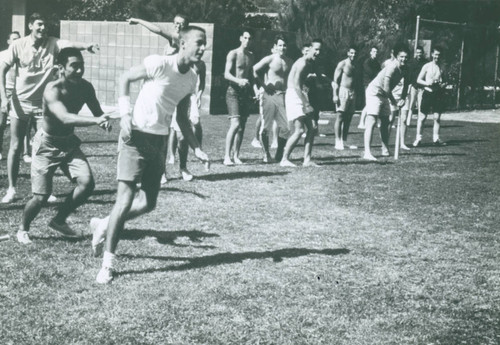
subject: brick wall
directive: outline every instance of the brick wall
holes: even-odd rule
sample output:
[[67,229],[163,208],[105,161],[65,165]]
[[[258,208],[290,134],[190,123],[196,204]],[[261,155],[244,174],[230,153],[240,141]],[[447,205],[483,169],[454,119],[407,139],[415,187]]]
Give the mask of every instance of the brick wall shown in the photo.
[[[101,49],[99,53],[95,54],[84,53],[85,64],[86,68],[84,78],[91,82],[96,90],[99,101],[105,106],[116,106],[118,97],[118,86],[117,81],[123,72],[133,66],[141,63],[146,56],[153,54],[162,54],[167,41],[163,38],[150,32],[140,25],[130,25],[125,22],[66,21],[61,21],[60,32],[61,39],[90,43],[98,43]],[[207,66],[206,88],[203,95],[201,115],[209,114],[210,105],[213,35],[213,24],[195,24],[204,28],[207,34],[207,48],[204,54],[203,59]],[[140,88],[140,82],[131,84],[131,100],[135,100]],[[173,30],[173,23],[154,23],[162,27]]]

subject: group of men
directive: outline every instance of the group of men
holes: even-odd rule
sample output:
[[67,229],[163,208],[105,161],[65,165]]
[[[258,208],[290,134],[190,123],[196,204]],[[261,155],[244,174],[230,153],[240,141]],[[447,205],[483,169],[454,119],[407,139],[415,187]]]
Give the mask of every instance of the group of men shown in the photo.
[[[103,255],[102,265],[96,279],[99,284],[113,281],[116,248],[126,221],[154,210],[165,171],[167,152],[169,137],[177,139],[181,174],[184,180],[193,179],[186,166],[189,145],[199,160],[209,165],[209,158],[201,149],[201,130],[198,109],[205,82],[205,67],[201,59],[206,47],[206,34],[202,28],[189,25],[185,16],[177,15],[174,20],[174,31],[170,32],[143,20],[132,18],[128,23],[141,25],[167,39],[168,45],[163,55],[152,55],[123,74],[119,82],[120,133],[118,143],[117,174],[117,195],[115,204],[107,218],[91,218],[92,248],[95,256]],[[0,92],[2,114],[9,114],[11,122],[11,144],[8,157],[9,188],[5,200],[11,202],[16,194],[15,188],[19,167],[20,145],[33,118],[40,122],[34,139],[31,169],[32,197],[25,206],[17,236],[18,243],[30,244],[30,225],[52,193],[52,180],[58,167],[74,182],[74,187],[49,223],[50,227],[66,236],[73,237],[81,235],[66,223],[67,216],[85,202],[92,192],[95,184],[89,164],[74,133],[74,127],[98,125],[104,130],[110,130],[109,114],[104,114],[92,85],[83,78],[85,68],[81,50],[96,52],[98,45],[61,40],[47,35],[45,18],[35,13],[29,19],[30,35],[16,40],[5,53],[0,66]],[[315,63],[321,51],[323,41],[315,39],[304,47],[302,56],[293,62],[285,55],[287,43],[281,34],[275,37],[271,54],[256,62],[248,47],[252,37],[250,32],[242,31],[239,47],[228,52],[224,75],[229,83],[226,95],[230,124],[226,139],[224,165],[242,164],[240,150],[244,131],[253,98],[260,99],[262,111],[258,131],[264,162],[270,162],[269,135],[275,122],[279,135],[275,159],[283,167],[296,167],[289,157],[301,137],[305,136],[303,166],[317,166],[311,159],[311,152],[317,130],[319,110],[312,107],[307,90],[307,79],[316,74]],[[395,58],[374,76],[366,88],[365,159],[375,159],[370,152],[371,134],[376,118],[380,117],[384,156],[388,153],[387,144],[389,116],[389,103],[399,109],[404,105],[409,80],[415,90],[422,87],[418,132],[427,110],[437,105],[434,86],[443,80],[438,66],[439,50],[433,50],[433,62],[423,66],[415,80],[409,79],[405,66],[408,52],[404,46],[393,49]],[[343,150],[354,110],[355,94],[355,48],[349,48],[347,58],[339,63],[333,76],[333,99],[339,114],[335,125],[336,149]],[[132,109],[130,101],[130,84],[141,81],[141,90]],[[91,110],[93,117],[77,116],[84,104]],[[394,88],[404,80],[400,100],[393,96]],[[7,83],[10,68],[16,71],[15,83]],[[420,142],[421,131],[419,135],[413,146]],[[425,91],[433,95],[425,98]]]

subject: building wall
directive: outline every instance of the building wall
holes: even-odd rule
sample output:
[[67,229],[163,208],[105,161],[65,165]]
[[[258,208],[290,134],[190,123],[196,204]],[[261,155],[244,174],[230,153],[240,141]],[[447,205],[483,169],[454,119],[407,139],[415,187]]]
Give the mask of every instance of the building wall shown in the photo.
[[[124,22],[71,21],[61,21],[60,32],[60,37],[67,40],[91,43],[98,43],[100,47],[100,52],[96,54],[84,53],[86,71],[84,77],[94,85],[99,100],[103,105],[116,106],[118,97],[118,80],[124,71],[135,65],[140,64],[146,56],[154,54],[162,54],[166,43],[166,39],[151,33],[140,25],[130,25]],[[202,98],[201,115],[209,114],[211,85],[213,28],[213,24],[193,24],[204,28],[207,33],[207,47],[202,60],[207,64],[206,88]],[[131,83],[131,98],[134,102],[140,89],[140,83]],[[173,30],[173,23],[155,23],[167,29]]]
[[0,51],[6,49],[8,45],[7,44],[7,39],[9,34],[12,30],[12,0],[0,0]]

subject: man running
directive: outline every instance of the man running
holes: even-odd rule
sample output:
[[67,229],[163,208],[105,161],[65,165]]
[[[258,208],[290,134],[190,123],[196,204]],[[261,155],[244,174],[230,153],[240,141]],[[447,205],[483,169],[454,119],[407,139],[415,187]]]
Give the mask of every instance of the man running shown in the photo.
[[[133,67],[121,77],[119,89],[119,105],[121,117],[121,130],[119,140],[119,149],[117,165],[117,178],[118,182],[116,202],[109,216],[103,219],[93,218],[90,224],[93,232],[92,247],[95,256],[99,256],[102,249],[103,241],[106,236],[105,250],[101,269],[96,278],[97,283],[110,283],[113,278],[115,254],[120,234],[124,227],[125,221],[152,211],[156,206],[162,175],[165,170],[166,151],[171,117],[176,109],[177,122],[185,138],[193,149],[197,158],[208,163],[208,157],[200,148],[191,128],[188,117],[189,98],[196,90],[197,75],[191,66],[200,61],[206,46],[206,33],[201,27],[189,26],[181,30],[179,38],[179,54],[164,56],[154,55],[146,57],[141,65]],[[130,111],[130,83],[145,81],[136,101],[133,112]],[[140,190],[136,187],[140,181]]]
[[[2,154],[3,146],[3,139],[5,130],[7,126],[7,119],[10,106],[10,102],[15,85],[16,73],[15,69],[11,69],[7,74],[5,84],[6,89],[6,93],[8,101],[7,109],[5,112],[0,110],[0,160],[4,159],[3,158]],[[7,41],[9,48],[14,41],[20,38],[19,32],[15,31],[10,33]],[[0,52],[0,63],[7,58],[8,50],[3,50],[5,51]]]
[[[252,90],[252,82],[253,76],[252,67],[254,64],[254,54],[247,49],[251,39],[251,34],[247,31],[243,31],[239,38],[240,42],[240,46],[230,51],[226,58],[224,77],[229,83],[226,94],[226,101],[229,114],[230,126],[226,136],[225,149],[225,154],[223,164],[227,166],[231,166],[235,164],[243,164],[239,157],[241,145],[253,97],[258,93]],[[231,152],[233,152],[233,156],[231,158]]]
[[[355,82],[355,77],[356,69],[354,62],[356,55],[356,48],[350,47],[347,53],[347,58],[339,62],[335,70],[332,83],[333,93],[333,101],[337,108],[337,118],[334,126],[335,130],[335,150],[344,150],[344,143],[347,139],[349,128],[355,109],[355,91],[356,87]],[[357,146],[351,144],[350,149],[357,149]]]
[[408,49],[403,45],[397,45],[393,50],[395,53],[396,59],[391,63],[387,63],[370,84],[366,90],[366,108],[367,112],[366,125],[364,136],[364,159],[375,161],[376,159],[371,152],[371,143],[373,128],[376,122],[376,118],[379,117],[381,121],[380,133],[382,141],[382,156],[390,156],[388,146],[391,108],[390,105],[399,108],[404,105],[406,96],[407,86],[403,85],[402,93],[403,97],[396,101],[393,92],[394,88],[398,85],[405,76],[406,72],[406,63],[408,55]]
[[[279,131],[278,145],[275,157],[276,162],[280,162],[283,156],[283,152],[289,133],[287,117],[285,107],[285,95],[287,78],[291,65],[291,60],[284,55],[287,49],[285,38],[281,35],[277,35],[274,40],[274,53],[265,57],[255,65],[253,67],[254,77],[258,84],[264,88],[264,92],[262,96],[263,104],[263,111],[262,122],[260,132],[260,139],[264,154],[264,162],[270,162],[271,158],[269,150],[269,134],[273,128],[273,122],[276,121]],[[266,73],[265,79],[262,72]]]
[[2,200],[3,203],[10,203],[15,199],[17,182],[22,144],[28,128],[29,121],[34,118],[39,117],[42,112],[42,104],[43,92],[47,83],[54,80],[55,75],[54,64],[55,58],[61,49],[65,47],[72,47],[93,53],[98,49],[98,45],[66,41],[47,36],[47,32],[45,19],[39,13],[35,13],[30,16],[29,23],[30,35],[15,41],[9,49],[7,58],[0,66],[0,83],[1,111],[6,113],[9,102],[6,91],[5,74],[12,68],[16,68],[18,72],[15,88],[15,92],[12,97],[10,113],[11,125],[11,138],[7,164],[8,170],[9,187],[6,194]]
[[287,88],[285,98],[286,109],[288,121],[293,122],[294,127],[294,131],[287,141],[284,151],[283,157],[279,166],[288,167],[296,167],[296,165],[289,160],[290,155],[303,133],[307,133],[304,143],[304,157],[303,166],[318,166],[311,159],[312,148],[316,129],[312,117],[313,109],[309,104],[307,96],[303,90],[305,81],[313,66],[313,65],[321,51],[322,43],[321,39],[314,39],[305,56],[299,58],[293,65],[290,71],[287,82]]
[[[50,227],[66,236],[75,237],[80,235],[68,226],[66,219],[70,213],[85,202],[91,194],[95,186],[93,176],[88,162],[80,147],[80,140],[74,133],[74,128],[94,125],[98,125],[105,129],[109,127],[108,116],[104,115],[92,85],[82,78],[84,71],[84,64],[81,52],[74,48],[64,48],[58,53],[57,60],[60,76],[58,80],[48,83],[45,89],[43,97],[43,117],[41,126],[34,138],[34,151],[31,169],[31,177],[33,197],[26,204],[22,217],[22,223],[17,234],[17,239],[20,243],[27,244],[31,243],[28,233],[32,221],[39,213],[52,191],[52,184],[55,171],[59,166],[66,166],[72,178],[76,182],[76,186],[60,206],[56,215],[49,223]],[[77,115],[85,103],[95,117],[80,116]]]
[[441,146],[447,145],[446,143],[440,140],[440,120],[443,109],[444,85],[442,75],[442,70],[440,65],[441,49],[442,48],[434,47],[431,54],[432,60],[423,66],[417,78],[417,83],[423,86],[423,91],[421,94],[419,105],[419,111],[416,134],[416,139],[412,146],[418,147],[422,139],[422,132],[423,126],[428,114],[434,113],[433,138],[434,145]]

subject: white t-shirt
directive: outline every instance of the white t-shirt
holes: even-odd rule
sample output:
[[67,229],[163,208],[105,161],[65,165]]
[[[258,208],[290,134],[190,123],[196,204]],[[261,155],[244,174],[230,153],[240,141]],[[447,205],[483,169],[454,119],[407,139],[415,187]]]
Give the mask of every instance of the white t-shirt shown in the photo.
[[[12,90],[15,86],[15,81],[17,73],[17,69],[14,65],[14,67],[10,68],[6,75],[6,85],[5,85],[7,90]],[[0,63],[4,63],[4,61],[6,61],[8,57],[8,50],[5,50],[0,52]]]
[[366,90],[366,94],[369,95],[387,97],[384,91],[384,82],[387,77],[389,80],[389,85],[390,91],[394,93],[394,89],[402,82],[403,74],[398,64],[394,63],[390,63],[385,66],[371,82],[368,86]]
[[159,135],[168,135],[172,116],[179,102],[185,97],[195,92],[197,80],[197,74],[192,68],[183,74],[179,73],[177,62],[178,54],[167,56],[153,55],[149,56],[144,59],[144,65],[146,68],[148,78],[145,80],[134,107],[132,122],[132,128],[147,133]]

